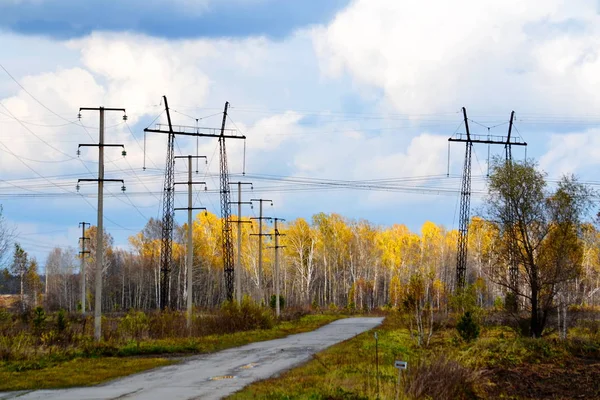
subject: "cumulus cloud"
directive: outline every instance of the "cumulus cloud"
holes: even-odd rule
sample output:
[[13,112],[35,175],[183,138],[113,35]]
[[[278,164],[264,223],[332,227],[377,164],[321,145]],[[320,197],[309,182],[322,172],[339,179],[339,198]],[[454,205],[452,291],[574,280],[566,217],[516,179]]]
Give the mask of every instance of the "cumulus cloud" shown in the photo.
[[[587,174],[593,166],[595,170],[600,163],[600,133],[600,129],[596,128],[579,133],[571,133],[559,135],[556,134],[552,135],[548,145],[549,149],[540,159],[540,167],[553,177],[557,177],[564,174],[580,173]],[[596,176],[588,173],[589,177]]]
[[[148,134],[145,145],[147,171],[140,171],[143,160],[143,128],[162,112],[161,95],[168,95],[174,125],[194,125],[198,117],[204,126],[218,127],[223,103],[231,101],[229,125],[247,136],[246,149],[241,141],[227,140],[230,172],[240,173],[245,155],[247,174],[256,176],[265,174],[340,180],[370,180],[446,175],[447,140],[462,118],[456,111],[463,105],[481,115],[528,111],[538,111],[585,114],[599,108],[600,63],[596,57],[600,25],[590,1],[578,0],[566,4],[557,0],[528,2],[506,1],[415,2],[391,0],[356,0],[327,24],[309,31],[298,31],[278,42],[265,37],[171,40],[138,34],[96,32],[74,40],[51,43],[62,55],[55,65],[50,54],[42,54],[39,65],[15,74],[24,86],[44,104],[70,120],[81,106],[127,107],[132,135],[118,113],[107,113],[107,142],[126,144],[128,158],[107,150],[107,172],[113,178],[124,178],[132,199],[144,215],[155,217],[162,186],[166,135]],[[51,114],[9,80],[0,81],[1,103],[22,121],[52,126],[27,125],[38,138],[9,116],[0,115],[0,123],[13,134],[1,143],[19,156],[44,161],[38,164],[26,161],[45,176],[73,174],[60,183],[72,190],[77,177],[95,177],[96,149],[84,149],[80,159],[70,160],[64,153],[74,156],[78,144],[97,140],[98,115],[84,112],[82,120],[88,131]],[[413,204],[416,211],[406,218],[419,219],[418,214],[432,211],[418,205],[433,197],[392,193],[352,192],[351,196],[319,193],[287,192],[281,183],[268,182],[262,195],[276,200],[278,212],[305,217],[322,210],[368,218],[371,212],[387,213],[400,204]],[[541,165],[565,172],[592,167],[578,151],[597,159],[596,131],[560,135],[551,126],[544,134],[557,133],[549,143]],[[206,171],[199,169],[212,190],[219,186],[217,140],[201,140],[197,151],[195,139],[178,138],[177,154],[201,154],[212,160]],[[107,208],[123,211],[124,225],[144,223],[126,198],[107,200]],[[16,157],[0,157],[4,178],[33,174]],[[452,173],[460,173],[464,146],[452,146]],[[405,184],[459,188],[459,179],[440,182],[414,181]],[[206,201],[218,212],[217,193]],[[176,164],[177,174],[185,180],[186,166]],[[363,104],[369,104],[371,115],[361,114]],[[451,204],[445,196],[436,206]],[[57,213],[62,206],[48,202]],[[86,186],[82,191],[92,193],[95,188]],[[541,155],[542,146],[529,155]],[[480,169],[474,159],[474,175]],[[60,149],[49,148],[41,139]],[[165,122],[164,113],[156,122]],[[158,195],[138,195],[149,191]]]
[[600,34],[600,18],[595,0],[564,1],[556,0],[521,1],[463,0],[456,2],[438,1],[358,0],[342,12],[328,25],[314,32],[315,47],[320,57],[323,74],[333,79],[347,73],[359,84],[381,88],[396,110],[403,112],[429,112],[452,111],[463,105],[488,113],[510,110],[547,111],[579,112],[598,109],[600,99],[595,94],[600,88],[600,60],[598,56],[598,38]]

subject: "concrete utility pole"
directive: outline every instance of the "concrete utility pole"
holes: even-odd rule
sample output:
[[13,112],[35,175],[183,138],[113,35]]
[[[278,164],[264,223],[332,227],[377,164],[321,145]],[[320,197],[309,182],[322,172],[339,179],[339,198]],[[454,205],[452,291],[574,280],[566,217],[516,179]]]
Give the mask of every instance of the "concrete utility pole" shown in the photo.
[[85,236],[85,230],[86,224],[89,228],[90,223],[84,222],[80,222],[79,225],[82,229],[82,235],[80,238],[81,242],[80,261],[80,268],[81,290],[81,300],[82,314],[85,315],[86,309],[86,292],[85,269],[85,258],[86,254],[90,254],[90,251],[86,251],[86,240],[90,240],[90,238]]
[[190,330],[192,319],[192,306],[193,274],[193,227],[192,210],[196,209],[207,210],[203,207],[193,207],[192,200],[192,184],[201,184],[206,185],[206,182],[192,182],[192,158],[207,158],[204,156],[195,156],[190,155],[186,156],[175,156],[174,159],[184,158],[188,159],[188,182],[175,182],[174,185],[181,184],[188,184],[188,208],[175,208],[175,210],[188,210],[188,227],[187,260],[187,326]]
[[[121,188],[123,192],[125,191],[124,180],[120,179],[104,179],[104,147],[119,147],[123,148],[122,155],[126,157],[126,153],[122,144],[104,144],[104,117],[105,111],[120,111],[124,113],[123,118],[126,121],[125,109],[121,108],[109,108],[99,107],[97,108],[80,108],[79,113],[79,118],[81,115],[81,111],[93,110],[94,111],[99,111],[100,118],[99,125],[99,144],[79,144],[79,148],[84,147],[98,147],[99,151],[99,166],[97,179],[78,179],[77,190],[79,190],[79,183],[84,182],[93,181],[98,183],[97,231],[96,258],[95,287],[94,328],[94,336],[96,341],[101,340],[101,320],[102,288],[102,270],[104,261],[103,246],[103,188],[104,182],[121,182],[122,186]],[[78,148],[78,155],[81,153]]]
[[241,197],[242,189],[241,191],[242,185],[250,185],[252,190],[252,183],[246,182],[239,182],[235,183],[238,187],[238,202],[229,202],[232,204],[238,204],[238,220],[230,222],[237,222],[237,255],[235,269],[235,290],[236,300],[238,304],[241,304],[242,299],[241,280],[241,260],[242,238],[242,233],[241,229],[242,223],[251,223],[251,221],[243,221],[241,215],[241,210],[242,204],[250,204],[252,207],[252,202],[243,202]]
[[278,221],[285,221],[285,219],[279,218],[274,218],[274,229],[275,245],[270,248],[274,248],[275,260],[275,281],[276,303],[276,316],[279,317],[280,315],[280,288],[279,265],[279,249],[287,246],[279,246],[279,237],[286,235],[279,233],[278,227],[277,225]]
[[264,300],[264,294],[262,290],[262,254],[263,236],[271,236],[271,234],[266,234],[262,233],[263,220],[272,220],[272,217],[263,217],[263,202],[270,202],[273,207],[273,201],[268,199],[251,199],[251,202],[259,202],[259,218],[251,218],[251,220],[259,220],[259,234],[251,234],[251,236],[259,236],[258,261],[258,276],[257,278],[259,294],[262,300]]

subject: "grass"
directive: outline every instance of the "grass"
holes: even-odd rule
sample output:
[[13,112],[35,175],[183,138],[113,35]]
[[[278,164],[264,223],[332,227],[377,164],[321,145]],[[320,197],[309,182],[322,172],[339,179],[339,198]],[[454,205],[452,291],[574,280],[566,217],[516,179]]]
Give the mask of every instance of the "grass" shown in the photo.
[[[255,383],[229,397],[231,399],[360,399],[377,398],[377,384],[375,342],[373,330],[331,347],[313,357],[313,360],[278,377]],[[398,327],[398,320],[388,316],[382,325],[376,329],[378,336],[379,380],[380,398],[394,398],[398,371],[393,366],[395,360],[413,360],[416,354],[414,346],[407,331]]]
[[[211,335],[199,337],[156,339],[148,339],[120,344],[105,342],[96,343],[90,342],[79,347],[68,349],[46,349],[46,354],[35,356],[35,349],[31,349],[26,359],[0,362],[0,390],[17,390],[47,388],[58,388],[94,385],[118,377],[124,376],[176,362],[171,356],[209,353],[254,342],[274,339],[313,330],[344,316],[319,314],[320,315],[306,315],[296,320],[280,322],[270,329],[261,329],[218,335]],[[170,355],[171,359],[152,356]]]
[[[376,399],[394,399],[399,388],[399,399],[432,398],[436,399],[521,398],[572,398],[576,393],[586,398],[600,398],[600,390],[594,377],[600,372],[600,341],[598,335],[574,336],[565,342],[553,337],[535,339],[519,337],[512,329],[501,326],[482,327],[480,338],[470,343],[462,341],[453,327],[440,328],[434,334],[429,347],[418,348],[398,314],[390,313],[378,329],[379,389],[378,394],[374,331],[364,333],[319,353],[310,361],[277,377],[252,384],[228,398],[237,400],[252,399]],[[393,366],[395,360],[408,361],[408,370],[403,372],[401,381],[398,387],[398,371]]]
[[41,369],[31,369],[17,372],[9,367],[0,368],[0,390],[17,390],[63,388],[78,386],[89,386],[98,384],[108,380],[158,367],[171,365],[175,361],[163,358],[125,358],[103,357],[101,358],[79,358],[64,362],[50,365]]

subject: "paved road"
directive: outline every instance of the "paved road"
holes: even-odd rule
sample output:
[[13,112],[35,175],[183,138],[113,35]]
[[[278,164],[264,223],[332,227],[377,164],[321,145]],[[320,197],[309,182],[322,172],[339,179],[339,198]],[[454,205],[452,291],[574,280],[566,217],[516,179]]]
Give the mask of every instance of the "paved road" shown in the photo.
[[377,326],[382,322],[383,318],[348,318],[331,323],[312,332],[292,335],[285,338],[251,344],[222,351],[217,353],[192,357],[179,364],[160,368],[116,380],[102,385],[91,387],[55,390],[41,390],[25,392],[12,392],[0,393],[0,400],[9,399],[32,400],[127,399],[171,400],[184,399],[220,399],[237,391],[254,381],[266,379],[280,372],[307,361],[316,353],[326,348]]

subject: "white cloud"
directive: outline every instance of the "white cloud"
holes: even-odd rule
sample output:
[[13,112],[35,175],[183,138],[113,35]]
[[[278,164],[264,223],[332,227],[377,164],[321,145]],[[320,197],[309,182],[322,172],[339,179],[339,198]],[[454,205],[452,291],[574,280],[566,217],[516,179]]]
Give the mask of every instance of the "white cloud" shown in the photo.
[[550,177],[555,178],[561,175],[574,173],[579,174],[587,174],[590,178],[595,177],[596,173],[592,173],[591,168],[597,169],[600,162],[600,129],[596,128],[580,133],[573,133],[558,135],[552,135],[548,145],[549,149],[540,159],[540,167],[548,173]]
[[[511,111],[560,110],[561,114],[594,112],[600,105],[600,64],[596,55],[600,33],[597,14],[590,12],[590,1],[576,0],[566,5],[556,0],[528,2],[508,1],[413,2],[392,0],[357,0],[328,25],[275,42],[264,38],[229,39],[167,40],[126,33],[96,33],[78,40],[51,43],[66,54],[55,65],[45,55],[38,68],[16,76],[38,99],[63,116],[75,116],[80,106],[126,107],[137,141],[120,121],[120,113],[107,113],[107,142],[125,144],[129,155],[123,160],[116,149],[107,150],[109,177],[126,179],[127,192],[162,191],[162,170],[165,160],[166,135],[148,134],[146,142],[148,171],[142,172],[142,128],[164,110],[158,104],[163,94],[168,96],[174,123],[194,125],[194,118],[219,113],[225,100],[232,101],[231,116],[239,129],[247,135],[246,160],[248,173],[345,180],[367,180],[446,174],[447,138],[460,120],[459,114],[444,117],[361,120],[360,110],[355,117],[313,111],[344,108],[344,96],[362,95],[365,103],[380,105],[384,112],[418,114],[457,111],[463,104],[474,111],[507,114]],[[279,191],[278,183],[267,182],[273,192],[260,195],[275,200],[278,212],[311,214],[323,210],[351,211],[369,219],[369,212],[382,212],[393,204],[421,203],[435,197],[414,194],[381,192],[321,193]],[[542,164],[564,171],[589,167],[577,151],[596,158],[600,145],[590,133],[554,137]],[[91,137],[78,126],[30,127],[36,134],[66,153],[74,155],[78,144],[96,140],[97,112],[82,115]],[[2,142],[20,156],[49,161],[64,160],[66,156],[47,146],[8,117],[0,115],[0,128],[10,128],[11,136]],[[0,102],[26,122],[58,125],[66,122],[54,116],[13,85],[0,80],[2,91],[14,87]],[[91,173],[78,161],[31,165],[46,176],[67,173],[93,177],[96,171],[96,148],[85,149],[82,156]],[[128,210],[125,227],[142,220],[124,198],[107,200],[108,216],[115,218],[116,210]],[[0,157],[3,178],[33,174],[13,157]],[[243,142],[227,140],[230,172],[242,171]],[[207,173],[218,174],[217,140],[200,140],[199,154],[213,158]],[[158,201],[154,196],[130,197],[145,215],[156,217]],[[452,173],[461,173],[464,146],[452,146]],[[196,140],[179,138],[177,154],[196,154]],[[220,126],[219,115],[201,122],[208,126]],[[457,188],[459,183],[456,179],[434,184]],[[212,190],[218,186],[218,179],[203,176]],[[62,182],[72,191],[76,176]],[[182,164],[175,165],[182,178],[187,168]],[[218,208],[216,194],[207,201]],[[417,205],[415,214],[431,211]],[[62,206],[48,201],[57,214]],[[96,189],[86,186],[81,192],[92,193]],[[118,185],[108,189],[118,193]]]
[[539,110],[564,112],[598,110],[600,99],[595,95],[600,89],[600,61],[598,55],[600,40],[600,19],[595,2],[591,0],[562,1],[552,0],[521,1],[469,0],[454,1],[358,0],[341,13],[326,27],[314,30],[315,49],[320,56],[323,73],[334,78],[347,73],[360,84],[382,88],[391,103],[401,112],[435,112],[456,110],[462,105],[486,112],[505,112],[511,109],[531,111]]

